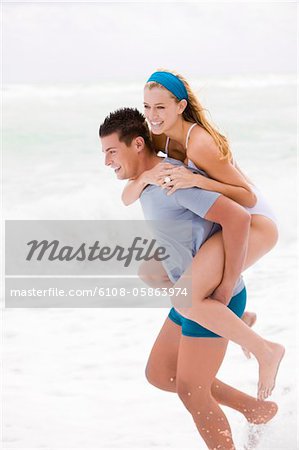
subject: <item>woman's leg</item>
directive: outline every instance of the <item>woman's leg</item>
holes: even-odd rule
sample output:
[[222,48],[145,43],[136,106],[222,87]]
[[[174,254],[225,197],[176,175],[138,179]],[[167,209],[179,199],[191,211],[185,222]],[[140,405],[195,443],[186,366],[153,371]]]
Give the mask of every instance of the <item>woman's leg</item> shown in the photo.
[[181,338],[178,357],[176,385],[178,394],[183,403],[190,413],[196,425],[199,432],[206,444],[208,449],[212,450],[221,449],[234,450],[235,448],[232,437],[230,426],[225,415],[212,395],[212,385],[221,364],[225,355],[228,340],[221,338],[202,338],[183,336]]
[[[252,215],[250,228],[251,238],[250,254],[247,259],[247,267],[252,265],[274,247],[278,238],[278,231],[276,226],[273,221],[264,216],[254,214],[256,215]],[[140,266],[138,274],[143,281],[150,286],[156,288],[169,287],[173,286],[161,262],[152,259],[148,261],[144,261]]]
[[[245,311],[241,318],[249,327],[253,327],[257,319],[257,317],[256,313],[252,312]],[[242,347],[242,350],[247,359],[249,359],[251,358],[251,354],[250,353],[246,348]]]
[[[214,290],[219,284],[222,278],[224,262],[224,253],[222,237],[221,233],[216,233],[203,245],[193,259],[193,263],[184,274],[192,278],[192,306],[188,308],[182,308],[182,304],[187,300],[183,297],[173,297],[173,303],[177,310],[183,315],[225,338],[233,341],[246,348],[255,355],[259,363],[259,376],[258,395],[259,399],[265,399],[270,395],[274,387],[278,367],[284,353],[284,349],[281,345],[265,340],[255,333],[222,303],[209,297]],[[265,248],[263,244],[264,237],[259,228],[253,228],[250,233],[245,269],[252,264],[264,254]],[[184,281],[180,278],[174,287],[184,288]]]
[[[181,327],[168,318],[167,318],[164,323],[151,351],[145,371],[147,380],[153,385],[158,388],[166,391],[175,393],[177,392],[176,381],[178,354],[181,336]],[[260,401],[224,383],[217,379],[212,382],[212,395],[218,403],[222,404],[238,411],[251,423],[259,424],[267,422],[273,418],[277,411],[277,406],[274,402],[264,401]],[[206,363],[201,361],[202,367]],[[200,340],[205,338],[196,338]]]
[[[250,233],[251,231],[251,243],[248,256],[247,257],[247,267],[252,265],[274,247],[278,238],[278,232],[277,227],[273,221],[261,215],[252,215]],[[140,266],[138,273],[143,282],[154,288],[168,288],[173,286],[161,262],[154,260],[144,261]],[[254,323],[256,319],[255,313],[246,312],[242,317],[245,323]],[[244,349],[244,353],[246,354],[246,349]]]

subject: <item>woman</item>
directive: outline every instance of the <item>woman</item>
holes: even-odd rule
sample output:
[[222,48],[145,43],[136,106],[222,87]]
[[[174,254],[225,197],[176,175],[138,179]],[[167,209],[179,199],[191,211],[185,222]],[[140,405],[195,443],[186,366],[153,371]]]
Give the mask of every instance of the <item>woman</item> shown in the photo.
[[[242,173],[233,160],[227,140],[207,120],[202,107],[186,81],[181,76],[165,71],[153,73],[145,85],[144,96],[145,115],[151,126],[152,134],[163,138],[158,141],[157,149],[161,148],[165,134],[165,151],[170,156],[187,162],[189,166],[202,169],[209,177],[192,174],[184,168],[156,167],[128,184],[123,194],[125,205],[137,199],[144,188],[149,182],[157,184],[165,183],[165,187],[171,186],[170,193],[179,188],[196,187],[219,192],[246,207],[252,216],[246,260],[246,267],[251,265],[272,249],[277,241],[278,234],[274,216],[259,192]],[[225,307],[232,296],[232,289],[243,267],[232,275],[224,265],[224,273],[213,293],[205,292],[203,280],[208,282],[215,264],[218,264],[222,257],[218,252],[218,239],[209,239],[202,247],[194,259],[191,272],[196,273],[193,283],[194,303],[190,310],[178,310],[183,317],[187,317],[212,331],[245,347],[256,356],[259,364],[259,374],[258,397],[265,400],[272,393],[278,368],[284,353],[284,348],[278,344],[268,342],[259,337]],[[143,268],[143,279],[147,279],[147,270]],[[161,267],[154,269],[155,273],[162,273]],[[167,277],[164,271],[164,276],[159,279],[164,283]],[[152,276],[151,282],[156,283]],[[152,266],[149,271],[153,273]],[[203,274],[202,278],[197,274]]]

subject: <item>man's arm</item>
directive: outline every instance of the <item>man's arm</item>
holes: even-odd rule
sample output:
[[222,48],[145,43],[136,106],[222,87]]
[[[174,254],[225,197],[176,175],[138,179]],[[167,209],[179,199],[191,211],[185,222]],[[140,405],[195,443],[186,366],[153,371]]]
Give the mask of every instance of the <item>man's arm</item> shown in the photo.
[[250,226],[251,218],[250,214],[240,205],[224,196],[220,196],[210,208],[205,215],[205,219],[221,224],[225,255],[225,260],[223,277],[221,283],[215,291],[213,297],[227,304],[232,296],[233,289],[239,278],[243,268],[247,250]]
[[179,204],[183,207],[190,210],[199,216],[207,220],[220,224],[222,227],[222,232],[225,255],[224,271],[222,280],[220,284],[214,292],[213,297],[227,304],[232,296],[233,289],[239,278],[241,273],[246,255],[249,233],[251,217],[249,213],[241,206],[237,203],[221,194],[201,189],[192,188],[188,189],[179,190],[174,193]]

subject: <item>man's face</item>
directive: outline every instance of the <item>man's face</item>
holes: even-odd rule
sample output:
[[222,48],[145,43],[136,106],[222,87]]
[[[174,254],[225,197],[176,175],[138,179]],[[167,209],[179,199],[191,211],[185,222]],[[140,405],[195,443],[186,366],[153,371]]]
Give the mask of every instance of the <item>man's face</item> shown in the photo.
[[113,169],[118,179],[122,180],[136,177],[137,173],[139,160],[138,155],[138,149],[134,138],[129,148],[125,143],[119,141],[118,133],[114,133],[101,139],[103,153],[105,154],[105,165],[106,165]]

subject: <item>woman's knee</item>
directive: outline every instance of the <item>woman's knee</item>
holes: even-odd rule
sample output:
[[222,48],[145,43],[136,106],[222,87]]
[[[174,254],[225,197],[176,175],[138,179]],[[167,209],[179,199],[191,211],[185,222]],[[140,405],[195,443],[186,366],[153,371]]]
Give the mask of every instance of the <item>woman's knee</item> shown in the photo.
[[147,264],[143,263],[144,264],[141,264],[138,270],[138,275],[140,279],[146,283],[150,280],[152,279],[152,275],[148,269]]
[[144,261],[140,266],[138,270],[138,275],[141,280],[145,283],[151,286],[155,287],[158,285],[163,284],[168,281],[169,283],[169,279],[166,272],[164,271],[163,267],[160,262]]
[[252,216],[251,223],[250,231],[252,232],[256,239],[258,243],[262,243],[265,248],[266,252],[270,251],[276,244],[278,240],[279,235],[279,231],[277,226],[275,222],[274,222],[269,218],[262,215],[257,214]]
[[278,238],[278,229],[275,223],[270,219],[261,215],[253,215],[250,230],[247,254],[244,269],[245,269],[254,264],[258,260],[266,254],[276,245]]

